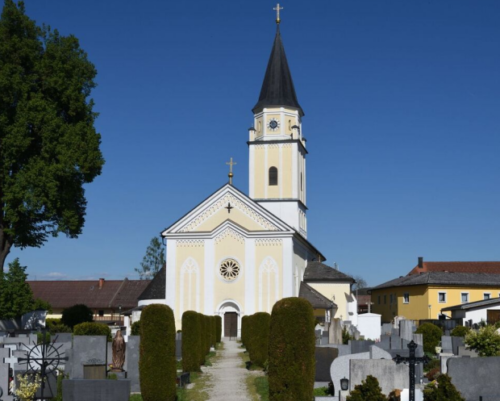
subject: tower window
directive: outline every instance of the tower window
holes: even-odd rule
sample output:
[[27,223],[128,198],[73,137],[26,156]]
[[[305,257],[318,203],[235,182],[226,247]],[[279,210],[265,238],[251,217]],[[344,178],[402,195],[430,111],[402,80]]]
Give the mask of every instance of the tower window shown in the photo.
[[276,167],[271,167],[269,170],[269,185],[272,186],[278,185],[278,171]]

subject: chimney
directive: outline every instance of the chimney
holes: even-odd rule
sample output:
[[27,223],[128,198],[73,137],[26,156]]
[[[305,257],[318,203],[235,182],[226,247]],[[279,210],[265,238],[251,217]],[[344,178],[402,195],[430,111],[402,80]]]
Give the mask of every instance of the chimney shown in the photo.
[[103,288],[105,279],[104,278],[100,278],[99,281],[99,289],[102,289]]
[[422,269],[423,267],[423,257],[418,257],[418,268]]

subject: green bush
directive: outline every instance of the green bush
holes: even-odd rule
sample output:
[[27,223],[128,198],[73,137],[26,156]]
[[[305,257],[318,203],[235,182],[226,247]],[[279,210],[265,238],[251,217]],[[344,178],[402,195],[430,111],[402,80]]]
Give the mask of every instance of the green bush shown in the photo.
[[243,316],[241,320],[241,339],[243,346],[247,347],[247,329],[248,331],[247,324],[248,316]]
[[450,332],[451,336],[462,337],[464,337],[469,333],[470,329],[470,328],[463,326],[457,326]]
[[75,326],[73,332],[74,335],[89,336],[98,336],[102,335],[107,337],[107,341],[112,341],[112,337],[110,328],[106,324],[93,322],[84,322],[86,323],[81,323]]
[[207,315],[202,315],[202,320],[203,324],[202,328],[204,336],[203,335],[204,358],[210,351],[210,326],[209,319]]
[[213,316],[208,316],[209,325],[210,341],[210,347],[215,347],[216,337],[215,317]]
[[68,326],[64,325],[61,321],[61,319],[46,319],[46,329],[51,333],[49,334],[66,333],[72,333],[72,329]]
[[342,329],[342,341],[344,345],[349,344],[349,341],[353,339],[350,334],[347,328],[347,326],[344,326]]
[[256,365],[262,367],[268,359],[269,337],[271,315],[265,312],[260,312],[252,315],[252,341],[251,339],[252,347],[250,353],[250,360]]
[[215,316],[216,326],[216,342],[219,343],[221,342],[222,336],[222,320],[221,316]]
[[172,309],[166,305],[156,304],[151,304],[144,308],[141,315],[141,334],[139,368],[141,393],[144,401],[175,401],[176,397],[176,369],[175,346],[175,326],[174,315]]
[[88,322],[93,322],[93,315],[92,310],[85,305],[81,304],[78,304],[71,307],[64,309],[62,313],[61,323],[73,329],[77,324]]
[[269,342],[269,365],[268,369],[270,401],[306,401],[312,400],[315,374],[315,320],[312,305],[307,301],[301,298],[292,297],[282,299],[274,305],[271,316]]
[[200,357],[199,364],[200,366],[204,364],[206,354],[207,354],[205,346],[205,322],[204,315],[200,313],[198,313],[198,318],[199,322],[198,324],[200,328],[199,335],[199,347],[200,351],[199,356]]
[[423,334],[424,351],[430,353],[435,354],[435,348],[441,340],[442,332],[441,328],[431,323],[424,323],[417,328],[416,333]]
[[182,343],[182,368],[184,372],[200,372],[200,353],[201,353],[199,337],[200,327],[199,322],[198,313],[193,311],[185,311],[182,316],[182,326],[183,330]]
[[500,334],[496,333],[497,328],[496,330],[495,326],[485,326],[487,327],[482,327],[476,332],[472,331],[467,334],[465,338],[465,342],[466,346],[478,352],[479,356],[483,357],[484,356],[500,356]]
[[131,335],[140,336],[140,331],[141,325],[140,320],[135,322],[131,325]]
[[246,323],[246,344],[245,344],[248,354],[250,355],[252,351],[253,341],[254,338],[253,333],[253,319],[254,315],[249,315],[251,316],[247,316]]
[[387,401],[387,399],[383,393],[378,381],[374,376],[368,375],[366,379],[362,381],[362,384],[356,385],[354,389],[347,398],[347,401],[368,401],[366,400],[375,401]]
[[465,398],[462,397],[460,393],[451,382],[451,379],[448,375],[444,374],[437,377],[437,383],[432,383],[426,386],[424,390],[424,401],[465,401]]

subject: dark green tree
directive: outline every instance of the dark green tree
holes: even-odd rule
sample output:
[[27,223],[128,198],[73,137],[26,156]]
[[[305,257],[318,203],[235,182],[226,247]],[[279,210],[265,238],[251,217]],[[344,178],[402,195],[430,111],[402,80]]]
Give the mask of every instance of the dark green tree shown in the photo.
[[33,301],[33,307],[32,305],[33,310],[45,310],[49,313],[52,313],[52,307],[49,302],[43,300],[39,298],[38,298]]
[[347,398],[347,401],[368,401],[366,400],[375,401],[387,401],[386,397],[383,393],[378,381],[378,379],[370,375],[364,380],[363,380],[361,385],[356,385],[354,389]]
[[63,310],[61,319],[61,323],[73,329],[77,325],[81,323],[89,322],[93,322],[93,314],[91,309],[85,305],[81,304],[78,304],[71,307],[67,308]]
[[182,367],[184,372],[200,372],[200,363],[202,350],[200,348],[200,338],[199,334],[201,330],[199,317],[197,312],[193,311],[185,311],[182,316]]
[[25,14],[24,2],[5,1],[0,20],[0,270],[3,270],[5,260],[12,247],[41,247],[49,237],[63,233],[73,239],[82,232],[87,203],[84,192],[84,185],[93,181],[101,172],[104,160],[99,147],[102,139],[93,126],[97,115],[93,110],[94,102],[88,98],[95,84],[96,69],[80,46],[77,38],[73,36],[64,36],[46,26],[40,27]]
[[152,279],[156,274],[163,266],[165,262],[165,250],[161,242],[157,237],[153,237],[150,242],[149,246],[148,246],[140,268],[135,268],[135,270],[139,275],[141,279]]
[[5,272],[0,272],[0,318],[8,319],[9,318],[17,318],[34,309],[33,294],[29,285],[26,281],[27,277],[25,266],[21,266],[17,257],[13,262],[9,264],[9,269]]
[[437,377],[437,383],[432,383],[426,386],[424,390],[424,401],[465,401],[465,398],[462,397],[460,393],[451,382],[451,379],[448,375],[444,374]]
[[443,333],[441,328],[431,323],[424,323],[417,328],[416,333],[423,334],[424,351],[430,353],[435,354],[435,348],[439,343],[441,341],[441,337]]

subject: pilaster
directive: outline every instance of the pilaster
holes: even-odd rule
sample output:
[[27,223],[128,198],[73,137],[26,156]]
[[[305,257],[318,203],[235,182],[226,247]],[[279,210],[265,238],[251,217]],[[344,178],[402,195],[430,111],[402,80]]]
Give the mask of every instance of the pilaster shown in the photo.
[[246,238],[245,243],[245,305],[243,305],[244,311],[241,311],[246,315],[250,315],[255,313],[255,302],[256,304],[255,295],[255,277],[256,273],[255,258],[255,239],[251,238]]
[[214,239],[205,239],[204,250],[205,267],[204,278],[204,292],[205,296],[204,305],[204,314],[209,315],[213,315],[215,312],[214,300],[215,298],[214,290],[215,278],[215,243]]
[[167,239],[166,262],[166,301],[167,305],[171,307],[175,314],[177,312],[175,308],[176,308],[176,268],[177,270],[176,261],[176,240],[171,239]]

